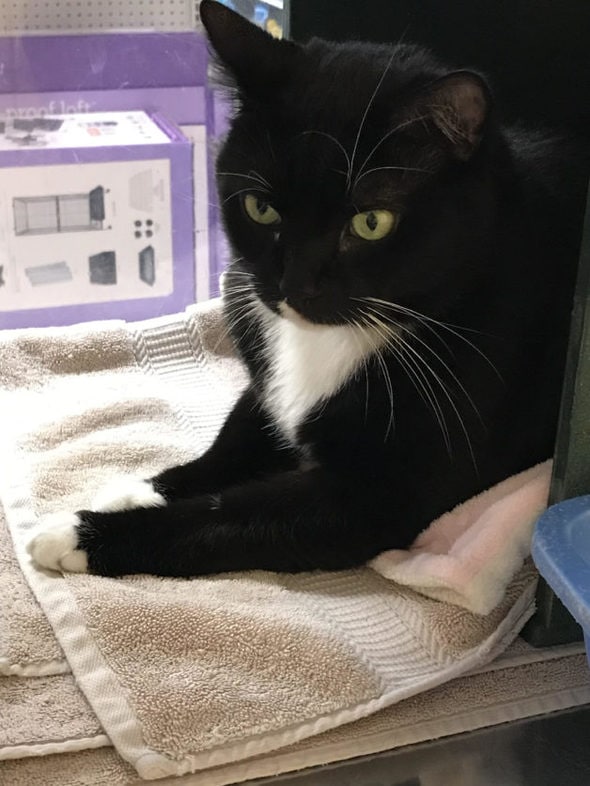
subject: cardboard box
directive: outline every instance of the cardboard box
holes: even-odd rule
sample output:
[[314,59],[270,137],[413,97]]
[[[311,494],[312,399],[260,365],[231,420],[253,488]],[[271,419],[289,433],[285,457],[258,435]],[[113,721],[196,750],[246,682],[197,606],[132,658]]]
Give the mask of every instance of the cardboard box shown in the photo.
[[193,144],[192,174],[194,185],[194,256],[192,262],[194,282],[193,300],[205,300],[219,293],[218,281],[227,259],[215,196],[210,139],[225,131],[225,116],[214,107],[219,103],[207,86],[208,51],[204,36],[199,31],[172,33],[139,32],[62,35],[27,35],[20,37],[0,37],[0,119],[26,118],[100,111],[143,110],[164,115],[177,125]]
[[191,144],[175,126],[161,116],[138,111],[14,117],[0,124],[0,175],[3,187],[0,193],[0,328],[56,325],[96,319],[119,318],[134,320],[182,310],[194,300],[195,280],[192,157]]

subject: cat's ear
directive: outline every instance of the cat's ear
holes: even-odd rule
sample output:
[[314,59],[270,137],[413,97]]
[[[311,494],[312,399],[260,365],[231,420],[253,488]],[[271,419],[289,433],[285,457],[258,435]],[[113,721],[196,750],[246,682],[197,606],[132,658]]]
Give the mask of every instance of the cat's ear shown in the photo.
[[491,105],[491,95],[488,87],[483,78],[474,72],[466,71],[456,71],[441,78],[432,83],[423,90],[412,104],[410,122],[415,122],[418,129],[423,122],[434,125],[442,135],[446,144],[459,160],[468,160],[477,148],[481,140]]
[[202,0],[199,10],[201,18],[211,44],[220,61],[240,88],[248,94],[261,96],[270,95],[279,88],[286,77],[299,50],[298,45],[290,41],[276,39],[238,14],[215,0]]

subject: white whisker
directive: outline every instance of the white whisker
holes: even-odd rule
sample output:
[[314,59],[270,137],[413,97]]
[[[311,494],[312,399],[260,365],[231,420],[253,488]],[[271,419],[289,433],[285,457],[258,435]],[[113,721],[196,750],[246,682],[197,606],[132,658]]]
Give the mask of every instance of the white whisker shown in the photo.
[[[244,337],[246,337],[259,326],[256,318],[257,312],[256,302],[251,298],[238,306],[227,319],[228,328],[225,338],[232,330],[235,334],[239,329]],[[222,339],[221,338],[216,347],[218,346]],[[244,321],[245,323],[245,331],[244,328]]]
[[[342,144],[337,138],[330,134],[326,132],[319,130],[309,130],[302,133],[301,136],[305,136],[314,134],[322,136],[327,138],[337,145],[345,157],[348,167],[348,172],[352,171],[351,170],[351,161],[348,153],[345,148]],[[348,173],[344,173],[348,178]]]
[[224,205],[231,199],[244,193],[251,193],[254,191],[259,191],[264,193],[268,193],[267,189],[259,187],[251,187],[247,188],[241,189],[231,194],[223,200],[222,205]]
[[257,177],[259,181],[260,182],[268,187],[269,190],[272,190],[272,186],[267,179],[263,177],[260,173],[255,170],[250,170],[250,171],[252,175]]
[[[430,353],[448,374],[467,400],[484,427],[485,425],[478,409],[465,387],[451,368],[437,352],[419,336],[412,332],[403,333],[403,326],[371,307],[359,310],[365,318],[380,326],[382,331],[389,334],[389,338],[386,342],[388,349],[397,357],[415,386],[419,383],[438,421],[450,456],[451,454],[450,434],[446,425],[442,408],[438,402],[435,392],[424,371],[428,371],[447,399],[457,419],[465,438],[474,467],[477,472],[477,462],[468,429],[450,390],[433,367],[411,343],[411,340],[415,340]],[[405,309],[401,307],[396,309],[403,315]],[[363,302],[370,298],[356,299]],[[388,321],[396,330],[388,326]],[[401,353],[402,347],[406,354]]]
[[[496,374],[501,381],[503,381],[502,375],[498,369],[479,347],[467,339],[458,332],[460,330],[470,330],[469,328],[465,328],[440,321],[407,307],[377,298],[369,297],[363,298],[354,298],[354,300],[367,303],[375,303],[397,312],[401,314],[405,314],[419,321],[424,321],[440,327],[453,335],[474,349],[488,364]],[[470,331],[474,333],[479,331]]]
[[389,59],[387,64],[373,92],[362,117],[357,133],[350,161],[348,183],[348,189],[350,190],[351,181],[353,172],[354,163],[361,135],[366,119],[378,92],[394,59],[396,53],[394,51]]
[[464,395],[482,424],[484,427],[484,423],[480,413],[472,398],[465,387],[450,367],[438,353],[416,333],[412,333],[411,337],[427,350],[430,354],[434,356],[437,360],[449,374]]
[[217,176],[230,177],[235,177],[248,180],[251,180],[258,183],[263,186],[270,191],[271,187],[267,180],[253,170],[250,170],[252,174],[248,174],[244,173],[223,171],[217,172]]
[[[359,367],[359,371],[364,372],[365,380],[365,397],[364,420],[366,424],[368,416],[369,392],[369,385],[368,368],[367,368],[369,359],[368,357],[364,357]],[[339,313],[338,315],[345,323],[354,327],[359,331],[366,335],[362,325],[358,322],[354,320],[351,320]],[[353,333],[354,340],[359,348],[359,354],[362,354],[362,349],[360,340],[357,335]]]
[[[450,437],[442,409],[439,404],[434,390],[423,370],[415,363],[411,363],[412,358],[404,356],[402,350],[402,342],[398,333],[393,331],[389,326],[373,314],[362,311],[366,318],[379,325],[387,345],[396,357],[406,372],[412,383],[427,406],[431,408],[440,427],[449,455],[452,455]],[[397,327],[397,323],[391,323]]]
[[357,177],[354,182],[354,187],[356,187],[360,181],[365,177],[373,173],[385,170],[395,170],[405,172],[410,172],[429,173],[432,171],[425,169],[416,167],[394,166],[381,166],[370,169],[364,172]]
[[[390,404],[390,415],[384,438],[386,442],[390,432],[395,428],[394,400],[393,387],[387,366],[384,359],[381,349],[378,344],[374,339],[371,331],[375,332],[375,326],[370,324],[366,319],[363,319],[366,328],[364,335],[372,346],[373,351],[383,377]],[[379,336],[383,339],[385,337]]]
[[405,127],[428,117],[426,114],[422,116],[413,118],[400,124],[389,130],[373,148],[363,162],[356,177],[351,189],[353,191],[359,179],[364,171],[365,167],[382,144],[392,135]]
[[470,454],[474,467],[477,473],[477,464],[473,447],[468,431],[462,416],[447,387],[433,368],[422,356],[419,352],[415,349],[402,337],[401,339],[405,348],[411,352],[417,360],[421,362],[425,368],[429,370],[433,377],[439,385],[442,391],[446,397],[456,416],[465,437]]

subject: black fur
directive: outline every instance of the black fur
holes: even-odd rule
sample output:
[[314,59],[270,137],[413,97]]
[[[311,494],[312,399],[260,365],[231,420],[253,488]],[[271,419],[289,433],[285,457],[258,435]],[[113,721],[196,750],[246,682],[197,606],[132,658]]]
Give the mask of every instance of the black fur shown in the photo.
[[[235,343],[251,374],[251,382],[209,451],[193,463],[161,473],[153,482],[171,503],[165,508],[102,514],[82,512],[78,546],[88,551],[91,570],[112,575],[141,571],[176,576],[259,568],[280,571],[347,568],[361,564],[386,548],[407,546],[431,520],[487,487],[550,456],[554,443],[580,229],[581,200],[574,186],[586,177],[578,159],[572,166],[563,142],[501,127],[487,85],[480,75],[448,70],[426,52],[408,45],[331,44],[317,39],[304,46],[276,41],[211,0],[203,0],[200,11],[214,48],[235,88],[239,108],[218,162],[218,182],[227,230],[237,257],[227,276],[225,306]],[[389,330],[394,320],[408,344],[403,351],[384,349],[327,401],[308,414],[291,444],[278,432],[264,405],[268,366],[264,321],[248,305],[254,298],[276,313],[284,300],[311,323],[333,325],[378,316]],[[374,243],[354,237],[347,228],[354,213],[375,208],[391,209],[401,216],[398,231]],[[243,210],[245,191],[269,200],[284,218],[279,230],[254,224]],[[370,301],[365,297],[388,301],[422,316]],[[387,379],[393,387],[393,424]]]

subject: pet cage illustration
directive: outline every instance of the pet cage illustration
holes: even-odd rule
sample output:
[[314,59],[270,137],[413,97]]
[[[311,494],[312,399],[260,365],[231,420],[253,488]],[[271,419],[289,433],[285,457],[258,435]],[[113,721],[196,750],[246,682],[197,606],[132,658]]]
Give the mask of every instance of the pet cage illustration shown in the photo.
[[86,193],[79,193],[43,196],[17,197],[13,198],[13,207],[15,234],[19,236],[99,230],[104,229],[105,213],[105,190],[101,185]]

